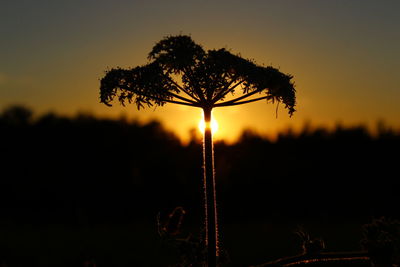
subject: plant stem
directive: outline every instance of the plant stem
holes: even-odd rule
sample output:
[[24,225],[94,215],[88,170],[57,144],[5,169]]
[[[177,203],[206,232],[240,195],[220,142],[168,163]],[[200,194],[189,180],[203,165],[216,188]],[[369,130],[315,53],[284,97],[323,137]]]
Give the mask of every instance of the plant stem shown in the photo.
[[204,177],[205,199],[205,229],[206,238],[205,238],[207,249],[207,259],[208,267],[217,267],[218,245],[218,226],[217,221],[216,198],[215,181],[214,164],[213,145],[211,125],[211,114],[212,108],[204,108],[204,115],[205,125],[203,150],[204,170]]

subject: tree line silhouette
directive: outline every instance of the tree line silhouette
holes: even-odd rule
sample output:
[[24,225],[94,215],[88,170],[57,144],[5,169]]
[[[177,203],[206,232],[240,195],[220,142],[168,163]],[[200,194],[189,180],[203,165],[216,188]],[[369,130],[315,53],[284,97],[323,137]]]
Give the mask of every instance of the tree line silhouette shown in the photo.
[[[83,114],[70,118],[48,113],[33,120],[33,112],[25,107],[15,106],[3,110],[0,117],[1,149],[3,155],[0,177],[0,221],[38,224],[59,223],[75,225],[129,222],[139,220],[154,222],[158,213],[166,214],[177,206],[184,207],[188,212],[188,222],[197,222],[202,215],[201,156],[202,143],[194,137],[189,144],[183,145],[177,136],[165,130],[160,122],[154,121],[142,124],[124,119],[105,119]],[[235,144],[215,143],[215,157],[219,195],[218,202],[221,212],[221,223],[228,223],[233,221],[271,218],[294,219],[312,218],[321,216],[330,217],[370,218],[374,216],[384,216],[399,217],[399,187],[397,154],[400,147],[400,133],[381,124],[376,135],[371,135],[365,127],[344,127],[338,126],[334,129],[304,127],[298,135],[291,131],[280,133],[274,142],[249,130],[245,131]]]

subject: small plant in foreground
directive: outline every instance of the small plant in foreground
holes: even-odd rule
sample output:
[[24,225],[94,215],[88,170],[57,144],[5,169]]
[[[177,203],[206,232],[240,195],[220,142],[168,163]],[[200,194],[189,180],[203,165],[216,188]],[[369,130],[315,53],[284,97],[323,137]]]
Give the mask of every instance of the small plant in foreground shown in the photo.
[[301,238],[302,242],[302,246],[303,254],[307,255],[311,255],[320,254],[325,248],[325,243],[323,239],[321,238],[313,238],[313,240],[310,236],[304,229],[301,228],[295,233]]
[[[161,221],[160,214],[158,214],[157,219],[158,233],[163,240],[177,249],[179,258],[179,263],[174,266],[179,267],[202,267],[207,266],[206,261],[207,250],[201,237],[202,235],[198,238],[191,234],[183,234],[182,227],[183,221],[186,211],[181,207],[176,207],[167,217],[167,218]],[[218,259],[219,264],[225,264],[228,260],[227,254],[224,251],[220,251],[221,255]]]
[[363,232],[364,238],[361,242],[363,248],[367,250],[370,257],[372,263],[376,266],[400,266],[400,225],[399,221],[393,220],[388,219],[384,217],[378,219],[374,219],[370,224],[363,225]]

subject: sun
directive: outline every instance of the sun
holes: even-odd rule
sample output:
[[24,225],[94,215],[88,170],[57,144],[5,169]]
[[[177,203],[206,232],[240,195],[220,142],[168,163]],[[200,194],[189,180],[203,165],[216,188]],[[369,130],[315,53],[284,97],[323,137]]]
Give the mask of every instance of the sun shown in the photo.
[[[211,127],[211,130],[214,135],[217,132],[218,128],[218,123],[214,117],[212,117],[211,121],[211,125],[207,127]],[[206,124],[203,118],[199,120],[198,127],[201,133],[202,131],[203,135],[206,127]]]

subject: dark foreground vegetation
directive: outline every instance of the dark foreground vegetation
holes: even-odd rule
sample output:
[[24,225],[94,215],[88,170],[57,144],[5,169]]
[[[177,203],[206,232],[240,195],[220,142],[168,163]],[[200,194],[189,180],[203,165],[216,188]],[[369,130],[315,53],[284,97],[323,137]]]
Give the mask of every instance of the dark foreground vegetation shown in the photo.
[[[2,111],[0,118],[0,147],[2,156],[0,175],[0,260],[11,266],[81,266],[95,262],[99,266],[167,266],[178,260],[174,248],[165,243],[158,233],[159,224],[165,225],[169,213],[176,207],[183,207],[185,211],[181,236],[198,236],[202,226],[202,198],[201,143],[195,138],[187,145],[183,145],[175,135],[164,130],[159,122],[151,122],[144,125],[122,119],[116,120],[101,119],[86,115],[69,118],[48,114],[33,120],[31,110],[19,107],[13,107]],[[220,223],[223,234],[222,246],[228,251],[232,266],[254,265],[301,252],[301,239],[294,233],[300,224],[313,235],[324,238],[327,247],[333,250],[361,250],[362,225],[382,216],[395,219],[400,217],[399,170],[400,133],[381,125],[374,137],[363,127],[338,127],[332,130],[321,128],[312,129],[305,127],[301,133],[282,132],[275,142],[246,130],[236,144],[228,145],[221,142],[214,145],[219,198]]]

